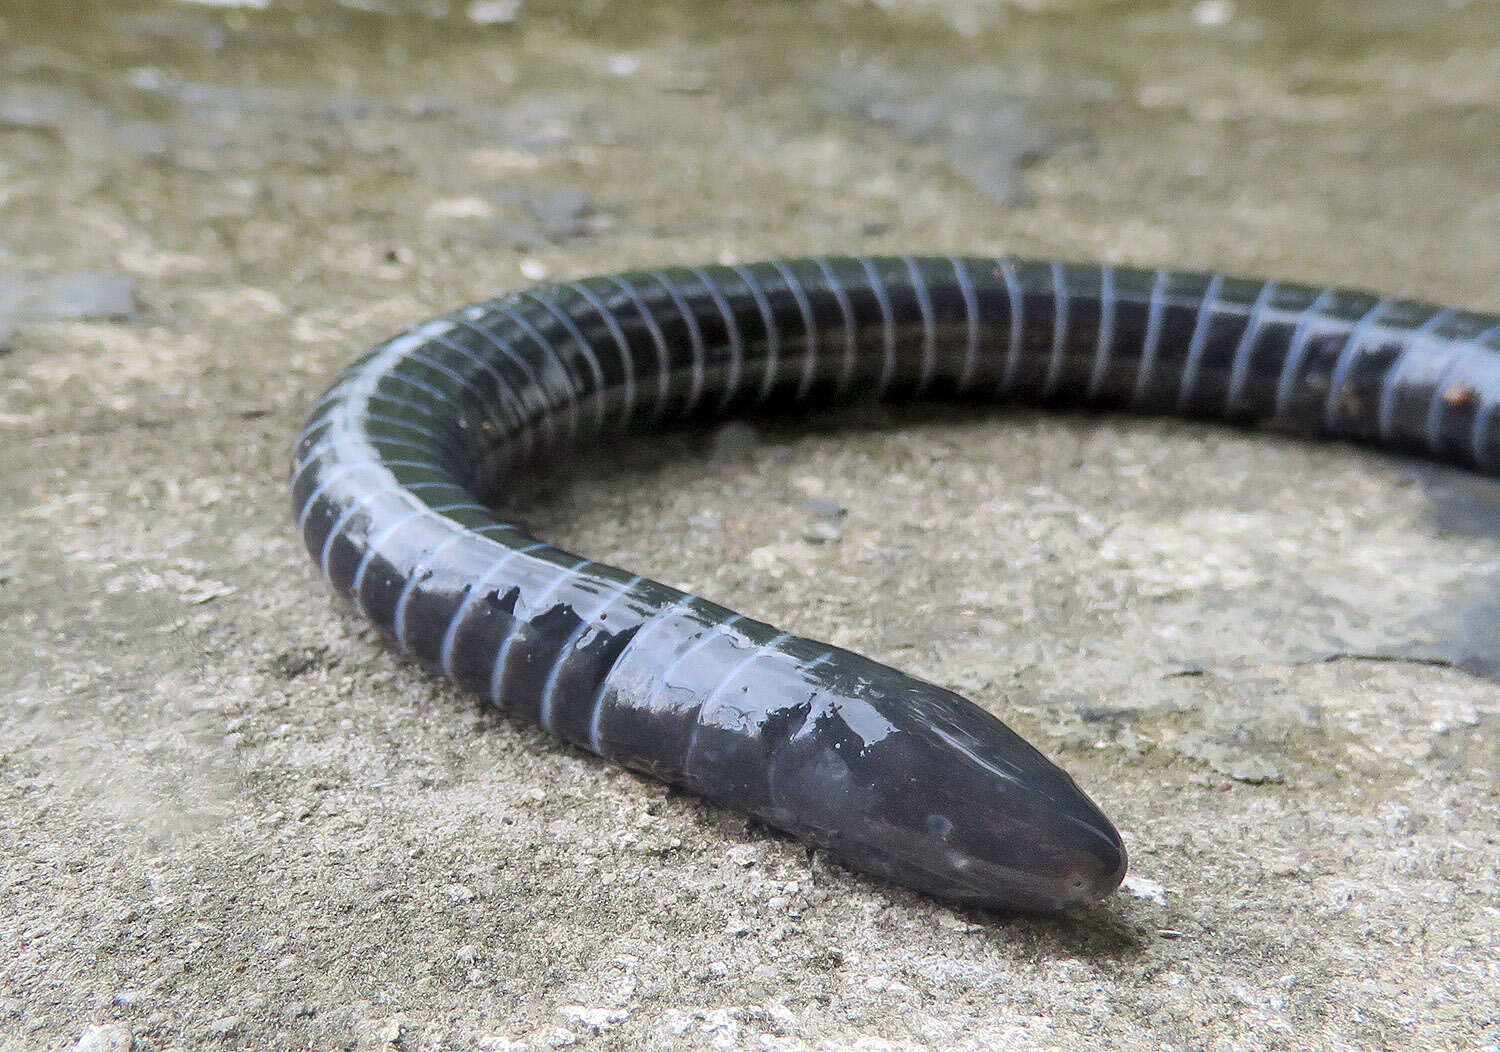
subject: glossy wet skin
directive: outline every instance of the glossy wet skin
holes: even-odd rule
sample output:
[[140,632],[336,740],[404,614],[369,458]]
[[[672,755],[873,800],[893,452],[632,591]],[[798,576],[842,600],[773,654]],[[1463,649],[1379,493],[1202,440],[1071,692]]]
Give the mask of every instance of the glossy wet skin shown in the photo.
[[[725,661],[708,674],[728,686],[705,706],[691,676],[664,673],[680,651],[670,644],[652,652],[649,641],[628,650],[617,674],[643,691],[629,712],[650,711],[659,726],[680,728],[682,739],[616,733],[598,750],[825,847],[855,867],[948,900],[1001,909],[1053,910],[1100,899],[1116,889],[1125,874],[1125,850],[1112,824],[1066,773],[994,717],[954,693],[846,651],[836,650],[754,654],[752,647],[723,647]],[[608,699],[612,710],[627,707],[617,692]],[[667,758],[680,752],[686,762],[679,768]],[[640,731],[638,715],[629,730]]]
[[492,517],[481,500],[554,452],[620,430],[758,406],[957,395],[1255,420],[1425,452],[1492,470],[1500,461],[1500,318],[1349,292],[1187,273],[1010,260],[898,257],[775,261],[747,266],[658,270],[545,287],[465,309],[400,335],[348,369],[316,408],[295,453],[293,492],[299,527],[327,579],[401,648],[503,709],[610,759],[650,773],[824,847],[851,866],[950,900],[1000,909],[1053,910],[1107,896],[1123,879],[1126,855],[1114,828],[1070,778],[996,719],[958,695],[826,644],[795,636],[630,572],[560,550]]
[[771,782],[779,804],[803,823],[804,834],[861,868],[936,896],[973,905],[1009,909],[1052,910],[1095,901],[1114,891],[1125,875],[1126,852],[1112,824],[1070,777],[1002,723],[950,691],[906,677],[895,670],[861,659],[849,662],[799,716],[797,729],[776,749]]

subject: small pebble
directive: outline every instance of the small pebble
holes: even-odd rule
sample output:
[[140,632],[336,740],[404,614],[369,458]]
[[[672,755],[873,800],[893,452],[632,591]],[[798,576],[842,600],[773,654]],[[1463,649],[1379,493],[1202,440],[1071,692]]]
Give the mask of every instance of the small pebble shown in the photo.
[[84,1030],[74,1048],[74,1052],[130,1052],[134,1047],[133,1034],[127,1029],[118,1025],[112,1025],[90,1026]]
[[10,317],[44,320],[130,320],[135,316],[134,283],[123,275],[97,270],[86,270],[67,275],[0,280],[0,324]]
[[380,1021],[374,1021],[371,1025],[371,1035],[378,1046],[396,1046],[400,1043],[404,1028],[404,1019],[399,1015],[391,1019]]
[[519,14],[522,0],[473,0],[466,8],[467,18],[478,25],[501,25],[513,23]]
[[206,1028],[209,1033],[222,1036],[232,1034],[241,1028],[242,1017],[238,1015],[227,1015],[213,1020],[208,1023]]
[[802,506],[811,515],[817,518],[833,522],[840,521],[848,515],[848,510],[836,502],[825,498],[818,497],[807,499]]
[[610,1009],[602,1007],[591,1007],[575,1004],[562,1006],[557,1009],[558,1014],[576,1023],[580,1023],[597,1031],[609,1030],[627,1018],[629,1012],[619,1009]]
[[1195,25],[1208,28],[1223,26],[1233,19],[1235,11],[1233,0],[1202,0],[1192,8],[1191,19]]
[[443,893],[454,903],[468,903],[473,901],[478,897],[476,893],[466,886],[457,883],[445,885],[442,889]]
[[613,75],[619,77],[628,77],[639,71],[641,67],[641,61],[637,56],[626,53],[620,53],[610,57],[606,65],[609,72]]
[[735,864],[744,868],[749,868],[755,865],[756,859],[756,849],[749,845],[737,845],[728,849],[724,854]]
[[482,198],[470,196],[466,197],[438,199],[432,202],[425,208],[424,213],[428,220],[475,220],[492,218],[494,214],[493,206]]
[[1121,885],[1121,889],[1138,898],[1162,905],[1167,903],[1167,893],[1163,885],[1147,878],[1131,875],[1126,878]]

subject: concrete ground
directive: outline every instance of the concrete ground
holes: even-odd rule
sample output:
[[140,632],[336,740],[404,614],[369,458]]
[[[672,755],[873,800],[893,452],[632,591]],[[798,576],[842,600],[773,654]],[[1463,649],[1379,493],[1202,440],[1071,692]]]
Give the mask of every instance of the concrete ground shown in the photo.
[[1131,882],[1102,907],[1061,918],[1013,918],[960,910],[856,876],[763,829],[510,724],[397,660],[326,596],[289,526],[284,480],[289,439],[328,377],[369,343],[428,314],[531,280],[652,264],[837,251],[1009,252],[1284,276],[1500,310],[1500,12],[1492,0],[857,2],[762,3],[250,1],[6,2],[0,11],[0,594],[0,1049],[1196,1049],[1500,1048],[1500,690],[1492,680],[1500,637],[1500,490],[1488,482],[1369,452],[1173,422],[923,407],[738,424],[614,450],[516,497],[534,532],[971,693],[1064,764],[1118,822],[1133,854]]

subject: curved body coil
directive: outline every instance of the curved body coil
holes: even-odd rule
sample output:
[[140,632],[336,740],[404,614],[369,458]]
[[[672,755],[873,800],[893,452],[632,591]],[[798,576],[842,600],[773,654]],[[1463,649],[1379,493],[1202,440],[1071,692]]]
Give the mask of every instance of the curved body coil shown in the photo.
[[1272,417],[1309,432],[1408,449],[1490,470],[1500,463],[1500,318],[1363,294],[1195,274],[1002,259],[897,257],[799,260],[640,272],[540,287],[473,306],[415,327],[348,367],[317,404],[295,448],[291,494],[299,531],[327,580],[400,649],[513,715],[535,721],[582,748],[693,791],[823,847],[854,867],[952,900],[1001,909],[1050,910],[1107,896],[1125,875],[1125,852],[1112,825],[1068,776],[994,717],[953,693],[842,649],[793,635],[638,575],[567,553],[496,519],[484,501],[560,450],[613,432],[770,405],[874,398],[963,396],[1254,421]]

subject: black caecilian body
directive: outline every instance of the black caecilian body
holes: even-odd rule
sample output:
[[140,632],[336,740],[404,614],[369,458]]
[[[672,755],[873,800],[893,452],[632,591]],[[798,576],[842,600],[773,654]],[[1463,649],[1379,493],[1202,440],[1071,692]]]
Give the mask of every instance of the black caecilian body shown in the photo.
[[328,581],[402,650],[513,715],[535,721],[582,748],[698,793],[828,849],[851,866],[954,901],[1002,909],[1050,910],[1105,897],[1124,878],[1126,854],[1114,827],[1069,777],[993,716],[957,695],[850,652],[786,633],[660,583],[562,551],[496,519],[484,500],[523,481],[548,455],[611,433],[778,404],[811,406],[855,399],[964,397],[1212,417],[1241,422],[1274,419],[1305,431],[1417,451],[1490,471],[1500,464],[1500,318],[1359,293],[1199,274],[999,259],[896,257],[791,260],[730,267],[670,268],[540,287],[467,308],[408,330],[347,368],[318,403],[295,448],[292,487],[297,526]]

